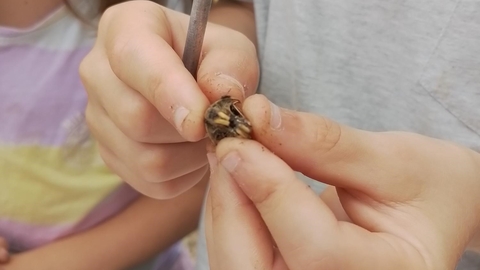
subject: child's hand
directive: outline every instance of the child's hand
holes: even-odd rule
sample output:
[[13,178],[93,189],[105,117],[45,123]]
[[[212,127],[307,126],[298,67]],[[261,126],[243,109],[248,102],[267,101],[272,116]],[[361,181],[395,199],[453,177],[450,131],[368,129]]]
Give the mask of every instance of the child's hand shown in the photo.
[[173,197],[185,191],[197,183],[207,171],[205,130],[203,120],[204,112],[211,102],[227,94],[241,100],[255,92],[258,82],[258,65],[255,46],[250,40],[240,33],[221,26],[209,24],[205,36],[202,57],[197,76],[198,84],[184,67],[181,58],[184,47],[189,16],[169,10],[149,1],[131,1],[116,6],[106,11],[100,22],[97,42],[80,67],[81,77],[88,93],[89,100],[86,112],[87,121],[93,134],[99,142],[101,154],[107,165],[135,188],[146,195],[158,198]]
[[9,252],[9,247],[8,243],[5,238],[1,237],[0,238],[0,264],[3,264],[8,262],[10,257]]

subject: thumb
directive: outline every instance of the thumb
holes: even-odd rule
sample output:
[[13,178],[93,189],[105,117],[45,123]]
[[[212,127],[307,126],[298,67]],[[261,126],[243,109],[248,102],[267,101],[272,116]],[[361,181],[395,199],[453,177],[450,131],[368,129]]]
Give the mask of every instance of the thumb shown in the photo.
[[[443,141],[411,133],[401,132],[369,132],[342,125],[322,116],[279,108],[260,95],[255,95],[245,100],[242,111],[252,124],[254,138],[293,168],[312,178],[337,187],[340,199],[348,215],[355,223],[372,230],[378,229],[379,220],[387,224],[393,215],[386,214],[410,212],[411,217],[403,220],[397,216],[396,226],[426,243],[433,249],[443,249],[438,253],[453,259],[453,253],[446,250],[453,248],[461,249],[469,234],[479,223],[480,217],[464,213],[476,213],[480,207],[476,196],[480,191],[478,179],[478,169],[480,165],[480,155],[468,149]],[[457,246],[442,245],[450,242],[457,242]],[[385,230],[390,231],[394,226],[384,225]],[[435,230],[426,231],[421,228],[431,228],[434,223]],[[463,225],[462,231],[458,231],[458,223]],[[441,238],[444,243],[435,243]]]
[[[438,164],[447,164],[452,158],[451,144],[446,146],[444,142],[414,134],[399,132],[369,132],[342,125],[325,117],[309,113],[299,112],[280,108],[270,102],[262,95],[256,95],[245,100],[243,107],[244,114],[252,123],[254,138],[285,161],[294,169],[312,178],[337,187],[356,190],[366,194],[376,199],[394,201],[405,201],[413,198],[429,179],[426,178],[416,182],[420,175],[438,171]],[[434,151],[435,156],[431,155]]]
[[[255,95],[244,101],[243,108],[244,114],[251,122],[255,139],[282,159],[294,169],[312,178],[337,187],[354,189],[369,193],[376,184],[380,174],[388,172],[406,170],[401,163],[396,162],[391,166],[391,159],[397,160],[398,158],[392,151],[388,152],[391,146],[387,147],[384,138],[374,133],[361,130],[342,125],[323,116],[280,108],[261,95]],[[381,190],[380,194],[396,196],[394,192],[390,193],[386,190]]]

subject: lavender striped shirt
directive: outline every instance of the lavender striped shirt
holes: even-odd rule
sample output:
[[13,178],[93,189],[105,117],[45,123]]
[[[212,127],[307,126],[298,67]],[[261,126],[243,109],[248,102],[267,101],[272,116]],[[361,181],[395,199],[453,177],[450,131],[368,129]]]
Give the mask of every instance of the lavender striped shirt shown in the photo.
[[[83,118],[87,98],[78,74],[79,63],[91,48],[96,35],[95,30],[83,24],[72,15],[65,6],[63,6],[29,29],[15,29],[0,27],[0,124],[0,208],[0,236],[5,237],[14,252],[20,252],[38,247],[65,236],[89,229],[121,211],[138,197],[138,193],[124,183],[114,174],[109,171],[99,156],[96,145],[91,138]],[[155,269],[187,270],[192,267],[180,245],[175,245],[171,249],[155,258]]]

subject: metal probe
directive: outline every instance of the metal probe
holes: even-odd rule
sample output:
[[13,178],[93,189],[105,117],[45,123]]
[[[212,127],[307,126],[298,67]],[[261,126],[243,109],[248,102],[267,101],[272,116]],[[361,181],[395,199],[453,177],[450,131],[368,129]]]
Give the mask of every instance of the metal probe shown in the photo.
[[193,0],[185,45],[182,61],[187,69],[192,75],[196,80],[198,66],[201,54],[204,36],[208,20],[208,17],[212,3],[212,0]]

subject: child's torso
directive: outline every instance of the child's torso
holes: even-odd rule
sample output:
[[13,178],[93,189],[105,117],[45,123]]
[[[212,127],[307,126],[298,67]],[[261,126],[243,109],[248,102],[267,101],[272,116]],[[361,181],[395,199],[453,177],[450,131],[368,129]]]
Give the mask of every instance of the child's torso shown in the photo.
[[[119,212],[138,197],[138,193],[127,185],[107,168],[100,157],[95,143],[89,132],[84,119],[84,112],[87,102],[87,96],[78,73],[79,63],[90,50],[96,38],[95,28],[83,24],[63,6],[30,29],[20,30],[0,27],[0,236],[6,238],[13,252],[18,252],[40,246],[66,235],[72,234],[89,228]],[[181,9],[182,5],[173,0],[174,8]]]

